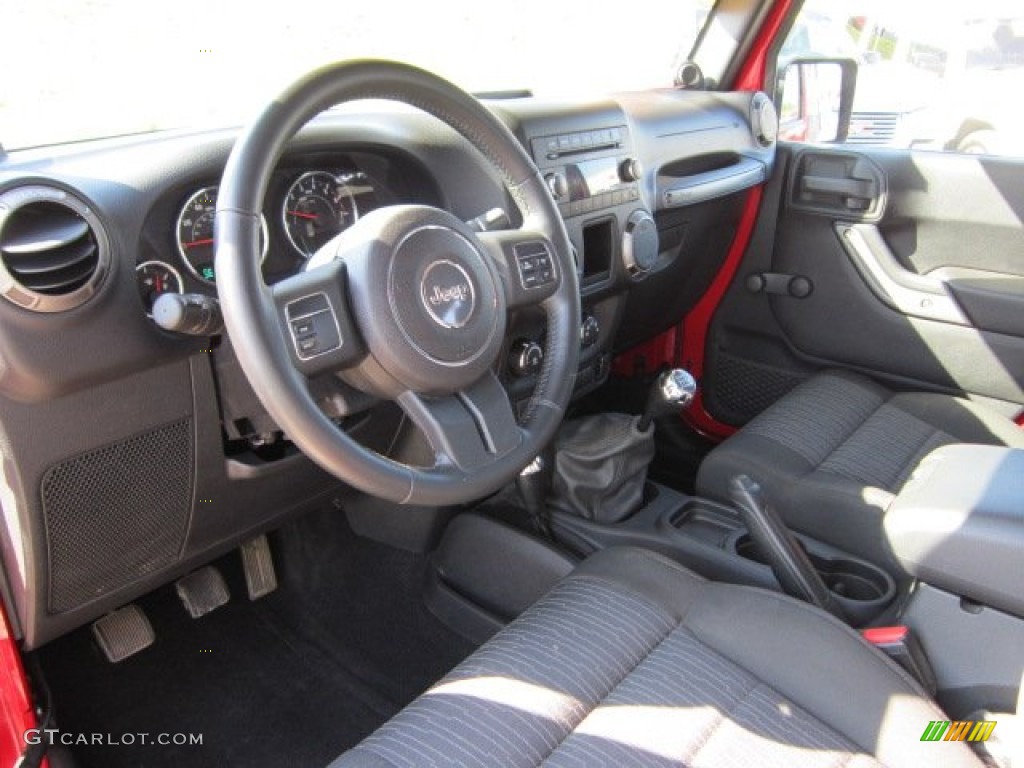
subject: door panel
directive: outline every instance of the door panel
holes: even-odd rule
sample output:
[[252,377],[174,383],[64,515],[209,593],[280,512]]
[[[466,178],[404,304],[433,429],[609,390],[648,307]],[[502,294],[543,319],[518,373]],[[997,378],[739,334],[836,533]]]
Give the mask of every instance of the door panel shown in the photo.
[[[814,370],[831,366],[855,368],[898,387],[959,392],[999,400],[1007,412],[1017,412],[1024,401],[1024,164],[1018,160],[894,150],[852,151],[782,146],[772,183],[779,204],[762,208],[759,229],[773,231],[772,246],[751,251],[715,317],[707,349],[705,390],[710,413],[727,423],[741,424]],[[801,280],[801,290],[793,292],[794,279]]]

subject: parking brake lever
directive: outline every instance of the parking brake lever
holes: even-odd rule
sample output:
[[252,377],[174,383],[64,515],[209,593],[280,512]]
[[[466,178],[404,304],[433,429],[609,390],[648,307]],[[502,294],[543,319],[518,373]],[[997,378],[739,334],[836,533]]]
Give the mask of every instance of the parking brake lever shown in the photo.
[[844,621],[848,618],[797,541],[773,508],[763,502],[760,486],[746,475],[739,475],[732,478],[729,491],[730,498],[737,509],[755,545],[767,559],[784,592],[825,610]]

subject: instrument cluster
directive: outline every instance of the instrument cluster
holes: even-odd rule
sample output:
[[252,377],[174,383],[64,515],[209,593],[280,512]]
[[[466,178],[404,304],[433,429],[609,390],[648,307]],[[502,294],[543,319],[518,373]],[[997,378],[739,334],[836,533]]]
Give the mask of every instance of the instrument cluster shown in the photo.
[[[320,249],[362,216],[381,206],[412,201],[409,196],[380,182],[377,177],[345,157],[341,161],[293,163],[276,171],[269,185],[261,218],[261,244],[259,257],[268,283],[297,272]],[[173,247],[161,248],[163,258],[150,257],[137,263],[136,272],[140,296],[147,313],[161,293],[197,291],[210,294],[216,287],[214,223],[218,189],[213,179],[196,182],[170,200],[174,219],[167,223],[164,242]]]

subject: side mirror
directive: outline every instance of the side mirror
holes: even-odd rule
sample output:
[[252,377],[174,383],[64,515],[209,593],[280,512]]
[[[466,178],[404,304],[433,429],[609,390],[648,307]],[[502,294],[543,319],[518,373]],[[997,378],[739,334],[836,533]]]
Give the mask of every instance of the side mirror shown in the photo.
[[781,71],[776,92],[780,123],[779,138],[792,141],[827,143],[841,143],[847,139],[857,79],[857,63],[851,59],[808,58],[791,60]]

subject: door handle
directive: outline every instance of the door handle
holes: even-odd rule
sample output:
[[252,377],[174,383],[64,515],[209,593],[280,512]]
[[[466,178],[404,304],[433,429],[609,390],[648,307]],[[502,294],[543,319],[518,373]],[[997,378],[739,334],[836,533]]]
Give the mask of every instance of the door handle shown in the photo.
[[871,202],[877,195],[877,186],[873,180],[868,179],[833,177],[810,175],[801,176],[801,189],[806,192],[841,195],[846,197]]
[[847,219],[872,220],[882,217],[887,189],[884,171],[868,157],[853,152],[811,149],[801,152],[795,159],[788,193],[790,205],[795,209]]

